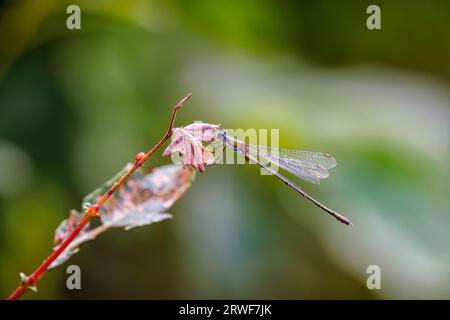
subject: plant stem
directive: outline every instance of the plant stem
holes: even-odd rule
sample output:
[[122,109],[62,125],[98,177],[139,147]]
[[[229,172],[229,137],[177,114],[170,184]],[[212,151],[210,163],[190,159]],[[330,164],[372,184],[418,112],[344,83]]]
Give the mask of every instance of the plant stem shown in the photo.
[[[10,300],[15,300],[22,296],[27,290],[35,287],[42,276],[44,275],[48,268],[58,257],[72,242],[88,223],[95,217],[99,217],[99,210],[101,207],[109,198],[127,179],[138,168],[160,148],[171,136],[175,119],[177,112],[191,97],[191,92],[186,97],[181,100],[178,104],[174,106],[168,129],[165,134],[159,142],[138,161],[136,161],[132,167],[97,201],[97,203],[89,207],[86,211],[85,215],[77,226],[61,244],[31,275],[26,277],[24,280],[7,299]],[[100,234],[103,230],[99,229]]]

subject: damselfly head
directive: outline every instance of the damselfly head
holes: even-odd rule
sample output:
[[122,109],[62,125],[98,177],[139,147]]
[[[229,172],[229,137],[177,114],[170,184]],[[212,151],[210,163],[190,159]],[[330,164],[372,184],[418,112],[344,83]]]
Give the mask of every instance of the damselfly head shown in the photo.
[[221,129],[217,132],[216,137],[216,139],[223,140],[225,140],[227,135],[227,131],[225,129]]

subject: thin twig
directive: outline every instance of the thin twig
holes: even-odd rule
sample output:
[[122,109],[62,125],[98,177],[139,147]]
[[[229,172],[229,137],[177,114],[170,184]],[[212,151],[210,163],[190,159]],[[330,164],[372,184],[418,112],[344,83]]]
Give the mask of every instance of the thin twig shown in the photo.
[[7,299],[10,300],[15,300],[22,296],[26,291],[28,289],[35,289],[38,282],[45,273],[49,267],[58,257],[72,242],[76,237],[91,220],[96,217],[99,217],[99,211],[102,206],[109,198],[127,179],[138,168],[160,148],[171,136],[175,119],[177,112],[191,97],[191,92],[186,97],[181,100],[178,104],[174,106],[168,129],[167,131],[160,141],[149,151],[145,155],[145,156],[136,161],[134,164],[96,203],[88,208],[84,216],[78,225],[61,244],[31,275],[26,277],[16,289]]

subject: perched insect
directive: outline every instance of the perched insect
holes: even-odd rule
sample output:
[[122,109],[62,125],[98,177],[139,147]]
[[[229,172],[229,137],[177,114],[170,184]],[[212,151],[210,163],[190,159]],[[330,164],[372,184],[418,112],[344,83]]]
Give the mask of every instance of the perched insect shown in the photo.
[[251,163],[255,163],[277,177],[287,185],[320,208],[341,222],[347,225],[352,225],[350,220],[324,205],[309,195],[294,182],[274,169],[270,164],[272,164],[300,178],[317,184],[322,179],[329,177],[328,170],[336,166],[336,160],[330,155],[326,153],[306,151],[282,149],[276,149],[264,146],[254,145],[247,144],[233,137],[229,136],[225,130],[222,129],[217,132],[216,137],[223,146],[223,148],[227,147],[232,149],[244,158]]

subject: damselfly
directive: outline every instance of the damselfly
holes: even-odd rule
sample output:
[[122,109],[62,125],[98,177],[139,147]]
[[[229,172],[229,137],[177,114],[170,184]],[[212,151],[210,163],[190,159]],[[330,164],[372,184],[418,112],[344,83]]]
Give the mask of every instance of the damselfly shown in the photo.
[[225,130],[219,130],[216,137],[223,146],[230,148],[251,163],[255,163],[277,177],[287,185],[320,208],[341,222],[348,225],[352,225],[350,220],[324,205],[309,195],[294,182],[274,169],[272,165],[282,169],[300,178],[317,184],[322,179],[329,177],[328,170],[336,166],[336,161],[332,156],[326,153],[306,151],[282,149],[275,149],[268,147],[256,145],[249,145],[233,137],[229,136]]

